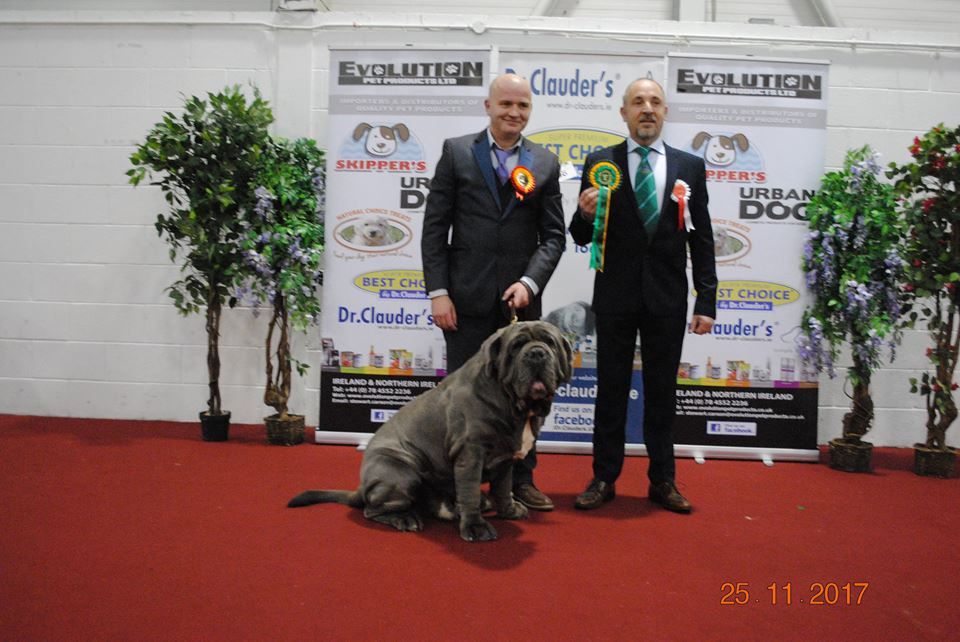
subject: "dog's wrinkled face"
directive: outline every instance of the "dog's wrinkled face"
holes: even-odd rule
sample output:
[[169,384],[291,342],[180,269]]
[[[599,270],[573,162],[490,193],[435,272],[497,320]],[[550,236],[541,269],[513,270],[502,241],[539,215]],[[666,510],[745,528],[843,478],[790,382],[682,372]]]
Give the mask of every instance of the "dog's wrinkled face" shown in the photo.
[[487,373],[499,380],[520,411],[542,417],[549,413],[557,387],[562,383],[569,381],[572,375],[572,351],[567,341],[553,325],[539,321],[512,324],[500,330],[486,341],[482,349],[485,355]]

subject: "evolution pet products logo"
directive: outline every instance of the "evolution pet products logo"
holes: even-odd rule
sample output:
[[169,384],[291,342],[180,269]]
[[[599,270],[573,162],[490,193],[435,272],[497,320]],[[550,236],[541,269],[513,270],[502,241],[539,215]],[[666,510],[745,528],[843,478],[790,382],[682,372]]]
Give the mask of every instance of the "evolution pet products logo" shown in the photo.
[[821,99],[823,78],[820,74],[787,73],[757,73],[735,72],[701,71],[687,68],[677,70],[677,93],[685,93],[786,98]]
[[482,61],[413,62],[395,62],[363,63],[355,61],[340,61],[338,71],[338,80],[340,85],[368,85],[372,86],[395,85],[452,86],[482,86],[484,73]]

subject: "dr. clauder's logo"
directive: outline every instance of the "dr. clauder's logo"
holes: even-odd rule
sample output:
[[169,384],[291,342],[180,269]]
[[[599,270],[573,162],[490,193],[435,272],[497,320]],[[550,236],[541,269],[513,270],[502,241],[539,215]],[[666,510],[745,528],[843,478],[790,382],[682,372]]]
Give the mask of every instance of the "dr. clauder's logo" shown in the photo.
[[357,124],[351,133],[341,145],[335,167],[335,171],[363,171],[386,172],[426,172],[427,168],[422,145],[407,125],[403,123],[384,123],[374,124],[363,122]]

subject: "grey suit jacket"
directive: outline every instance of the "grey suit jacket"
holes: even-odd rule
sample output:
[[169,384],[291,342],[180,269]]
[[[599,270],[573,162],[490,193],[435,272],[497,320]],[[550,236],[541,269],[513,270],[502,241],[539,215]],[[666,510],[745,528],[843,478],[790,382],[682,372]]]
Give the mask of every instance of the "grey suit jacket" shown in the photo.
[[[509,189],[508,202],[502,204],[490,156],[487,134],[485,130],[479,133],[446,140],[432,180],[425,210],[421,243],[426,290],[447,289],[459,314],[484,317],[502,309],[500,299],[505,289],[525,275],[536,282],[542,293],[564,250],[566,236],[559,183],[559,165],[557,157],[541,146],[523,139],[517,163],[531,170],[535,180],[535,189],[520,201]],[[539,295],[522,316],[528,320],[542,316]]]

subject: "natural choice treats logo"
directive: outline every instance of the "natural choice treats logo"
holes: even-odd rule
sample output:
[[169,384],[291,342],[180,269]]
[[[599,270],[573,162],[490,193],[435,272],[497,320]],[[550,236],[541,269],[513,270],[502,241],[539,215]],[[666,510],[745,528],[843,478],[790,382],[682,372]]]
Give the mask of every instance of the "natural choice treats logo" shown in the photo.
[[357,252],[368,253],[382,253],[395,251],[407,245],[412,240],[412,231],[410,225],[410,217],[402,213],[380,208],[363,208],[346,212],[337,216],[337,224],[333,231],[333,239],[343,247]]
[[335,164],[336,171],[349,171],[421,173],[426,172],[427,167],[421,143],[407,125],[401,122],[385,123],[359,122],[340,147],[339,156]]
[[820,74],[784,73],[757,73],[702,71],[690,68],[677,70],[677,93],[684,93],[786,98],[821,99],[823,78]]
[[456,86],[482,86],[484,71],[482,62],[477,61],[417,62],[399,62],[363,63],[352,61],[341,61],[339,65],[338,81],[340,85],[370,85],[374,86],[393,85]]
[[702,157],[706,165],[706,175],[708,181],[735,183],[764,183],[766,179],[764,163],[757,146],[742,132],[732,132],[700,131],[693,138],[686,151]]
[[717,263],[736,263],[742,260],[750,251],[752,246],[749,237],[750,228],[737,222],[723,219],[713,219],[712,226],[715,259]]

